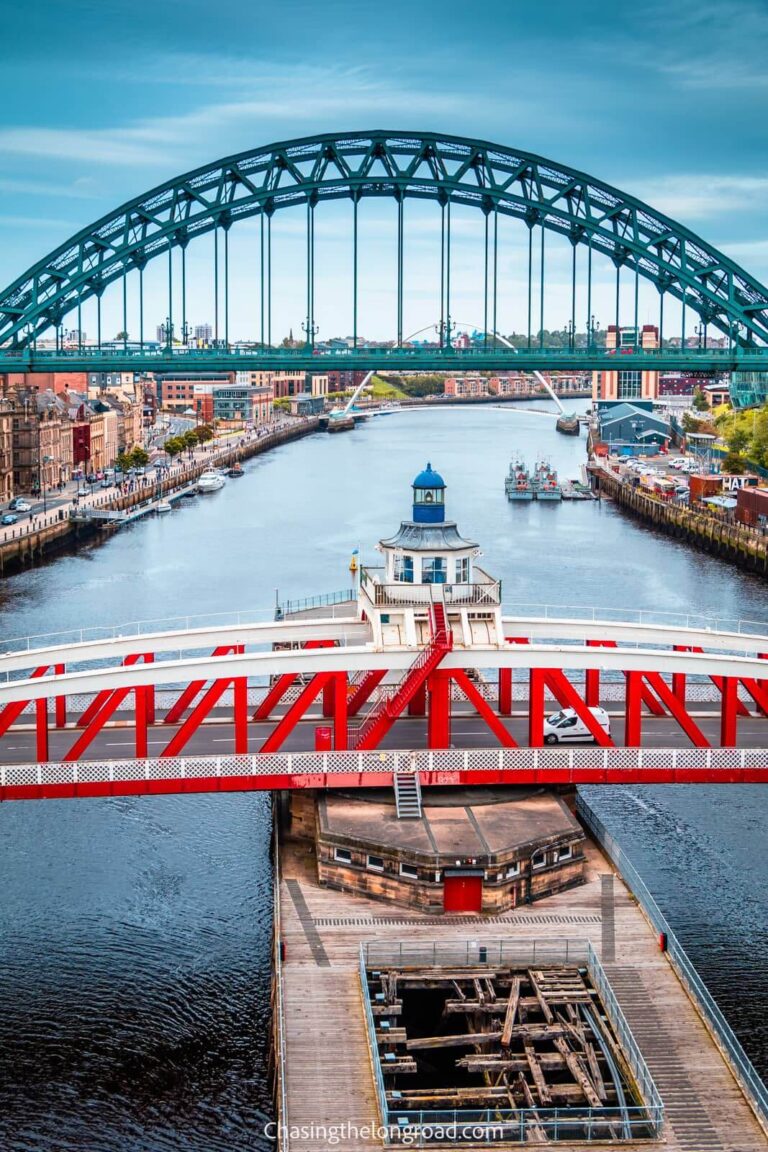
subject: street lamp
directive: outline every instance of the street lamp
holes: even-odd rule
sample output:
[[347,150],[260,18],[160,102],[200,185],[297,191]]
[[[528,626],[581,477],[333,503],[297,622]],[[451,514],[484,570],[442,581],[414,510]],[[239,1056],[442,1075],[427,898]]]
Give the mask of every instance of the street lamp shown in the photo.
[[46,485],[45,482],[45,470],[44,466],[54,461],[54,457],[48,455],[39,456],[39,483],[41,488],[43,499],[43,509],[44,515],[47,511]]

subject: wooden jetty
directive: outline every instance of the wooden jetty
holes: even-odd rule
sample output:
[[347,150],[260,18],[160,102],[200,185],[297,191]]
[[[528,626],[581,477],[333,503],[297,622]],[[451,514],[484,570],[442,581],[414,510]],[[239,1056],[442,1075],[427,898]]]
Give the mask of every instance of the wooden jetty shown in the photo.
[[[276,974],[275,1019],[277,1099],[283,1152],[314,1152],[328,1145],[321,1131],[334,1125],[342,1152],[356,1152],[383,1147],[371,1050],[368,1043],[359,955],[364,942],[446,945],[456,941],[538,941],[545,949],[554,939],[591,942],[661,1097],[665,1112],[664,1147],[667,1152],[766,1152],[768,1138],[637,903],[594,841],[587,840],[587,881],[583,886],[494,917],[422,914],[411,908],[400,911],[368,898],[319,887],[316,878],[316,862],[308,842],[286,839],[279,847],[276,886]],[[510,1056],[505,1067],[484,1040],[461,1059],[481,1073],[493,1064],[495,1075],[481,1087],[445,1092],[445,1107],[510,1108],[510,1099],[538,1105],[553,1093],[554,1070],[571,1070],[561,1098],[600,1103],[607,1090],[603,1065],[585,1033],[577,1046],[570,1042],[569,1025],[579,1028],[566,1006],[578,1004],[588,993],[573,964],[559,971],[543,963],[502,985],[495,964],[471,979],[463,967],[431,973],[451,985],[446,1002],[451,1021],[464,1022],[464,1044],[469,1025],[508,1041],[535,1003],[539,1025],[532,1022],[522,1055]],[[405,984],[426,974],[413,969],[374,999],[374,1021],[391,1016],[393,1058],[409,1107],[426,1106],[429,1093],[408,1082],[420,1052],[429,1046],[430,1038],[413,1038],[403,1056],[401,1010]],[[548,1143],[562,1152],[577,1152],[584,1144],[550,1140],[534,1123],[528,1129],[526,1143]],[[596,1149],[647,1149],[654,1142],[614,1142],[615,1130],[587,1145]],[[545,1051],[534,1032],[549,1029]]]

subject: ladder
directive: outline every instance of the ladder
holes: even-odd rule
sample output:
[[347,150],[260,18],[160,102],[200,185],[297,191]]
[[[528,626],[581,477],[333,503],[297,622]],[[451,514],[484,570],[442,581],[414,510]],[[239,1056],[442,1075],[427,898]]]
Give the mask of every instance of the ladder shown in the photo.
[[350,741],[351,750],[368,750],[376,747],[395,721],[452,647],[453,639],[442,602],[431,602],[429,615],[431,634],[430,642],[419,653],[392,694],[383,694],[369,711],[360,727]]
[[418,773],[417,771],[400,771],[394,772],[394,785],[397,815],[398,819],[420,819],[422,815],[421,791]]

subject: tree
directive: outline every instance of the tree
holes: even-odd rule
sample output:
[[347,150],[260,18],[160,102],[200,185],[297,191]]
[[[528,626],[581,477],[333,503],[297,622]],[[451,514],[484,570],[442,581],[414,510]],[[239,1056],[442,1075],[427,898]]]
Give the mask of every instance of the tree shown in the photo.
[[136,445],[128,455],[132,466],[137,468],[146,466],[149,461],[149,454],[143,447]]
[[737,455],[745,451],[749,443],[749,435],[744,427],[737,425],[730,430],[725,436],[726,442],[731,453]]
[[745,461],[740,455],[730,450],[721,460],[721,470],[726,473],[733,474],[742,474],[745,470]]
[[132,465],[131,457],[129,453],[123,452],[118,455],[115,463],[117,468],[124,473],[128,471]]
[[197,438],[199,443],[206,443],[214,438],[214,430],[208,425],[202,424],[197,429]]
[[118,332],[115,337],[115,341],[127,341],[129,338],[129,333],[123,330]]
[[193,449],[199,444],[197,432],[195,429],[186,430],[181,438],[184,446],[188,449]]
[[700,388],[696,388],[693,394],[693,398],[692,402],[695,410],[701,412],[709,411],[709,405],[706,397],[704,393]]
[[164,444],[164,450],[172,459],[184,451],[185,445],[183,441],[180,437],[174,436],[167,439]]

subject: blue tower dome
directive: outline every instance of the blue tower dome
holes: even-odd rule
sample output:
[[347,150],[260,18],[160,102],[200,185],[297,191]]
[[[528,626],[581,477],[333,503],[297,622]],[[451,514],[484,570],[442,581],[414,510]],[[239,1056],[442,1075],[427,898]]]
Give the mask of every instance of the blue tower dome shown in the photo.
[[413,492],[413,521],[417,523],[440,523],[445,521],[445,506],[444,501],[446,485],[440,474],[433,470],[429,462],[426,468],[416,476],[412,484]]

